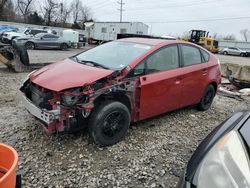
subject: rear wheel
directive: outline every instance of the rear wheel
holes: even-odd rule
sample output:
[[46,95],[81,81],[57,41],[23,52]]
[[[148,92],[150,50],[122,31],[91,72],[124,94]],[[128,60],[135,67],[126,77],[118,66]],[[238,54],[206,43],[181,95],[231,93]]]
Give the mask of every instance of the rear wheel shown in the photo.
[[35,44],[32,42],[27,42],[25,45],[26,49],[30,50],[34,50],[35,48]]
[[243,53],[241,53],[240,56],[243,57],[246,55]]
[[113,101],[106,101],[95,109],[92,113],[89,122],[89,132],[96,144],[100,145],[101,146],[109,146],[114,144],[122,140],[126,134],[130,124],[130,114],[128,108],[123,104],[119,102]]
[[213,101],[215,94],[215,89],[213,85],[209,85],[206,89],[202,98],[199,104],[198,105],[198,109],[202,111],[208,110],[210,107]]
[[60,49],[62,50],[66,50],[68,47],[66,43],[62,43],[64,44],[61,44]]

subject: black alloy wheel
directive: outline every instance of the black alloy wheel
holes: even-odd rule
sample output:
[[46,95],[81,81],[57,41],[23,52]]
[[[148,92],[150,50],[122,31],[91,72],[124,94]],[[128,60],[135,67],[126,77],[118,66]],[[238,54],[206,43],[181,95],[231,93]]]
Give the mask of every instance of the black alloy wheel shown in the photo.
[[126,134],[130,124],[130,113],[127,107],[123,104],[119,102],[115,101],[107,101],[102,104],[96,107],[91,114],[91,116],[89,122],[89,132],[95,143],[101,146],[109,146],[114,144],[122,140]]
[[208,110],[210,107],[213,101],[215,94],[215,89],[213,85],[209,85],[206,89],[202,98],[199,104],[198,105],[198,109],[202,111]]

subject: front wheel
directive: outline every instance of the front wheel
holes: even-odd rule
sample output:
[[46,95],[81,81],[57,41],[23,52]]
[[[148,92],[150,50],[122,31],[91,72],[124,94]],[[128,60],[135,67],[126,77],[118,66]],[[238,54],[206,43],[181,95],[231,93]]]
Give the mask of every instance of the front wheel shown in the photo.
[[243,53],[240,54],[241,57],[245,57],[245,54]]
[[60,49],[62,50],[66,50],[68,47],[69,46],[65,43],[63,43],[62,45],[61,43]]
[[34,50],[35,48],[35,44],[32,42],[27,42],[25,45],[26,49],[30,50]]
[[228,52],[226,51],[223,52],[224,55],[228,55]]
[[208,110],[210,107],[213,101],[215,94],[215,89],[213,85],[209,85],[206,89],[201,100],[198,105],[198,109],[202,111]]
[[123,104],[119,102],[113,101],[106,101],[95,109],[94,110],[91,115],[89,122],[89,132],[95,143],[101,146],[109,146],[115,144],[123,139],[126,134],[130,124],[130,114],[128,108]]

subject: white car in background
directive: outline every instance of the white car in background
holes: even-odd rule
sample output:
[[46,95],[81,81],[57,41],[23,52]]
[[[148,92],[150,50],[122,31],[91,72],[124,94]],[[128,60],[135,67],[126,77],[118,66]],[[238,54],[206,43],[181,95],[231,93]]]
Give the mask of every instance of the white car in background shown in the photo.
[[21,29],[16,32],[4,32],[3,36],[2,37],[2,41],[5,43],[12,43],[12,40],[18,37],[33,36],[39,33],[48,33],[48,31],[46,30],[40,29],[36,29],[25,28]]
[[223,48],[221,52],[225,55],[235,55],[242,56],[242,57],[246,56],[247,52],[239,48],[233,47],[226,47],[228,48]]

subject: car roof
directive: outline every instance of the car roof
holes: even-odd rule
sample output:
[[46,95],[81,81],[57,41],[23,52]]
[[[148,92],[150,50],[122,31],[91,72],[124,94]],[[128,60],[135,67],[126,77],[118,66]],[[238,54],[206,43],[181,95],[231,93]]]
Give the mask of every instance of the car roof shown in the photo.
[[164,44],[164,45],[171,44],[182,43],[186,43],[191,44],[189,43],[184,41],[176,40],[159,39],[145,38],[138,38],[134,37],[132,38],[133,37],[129,38],[119,39],[118,41],[130,42],[135,43],[143,44],[152,46],[156,46]]

